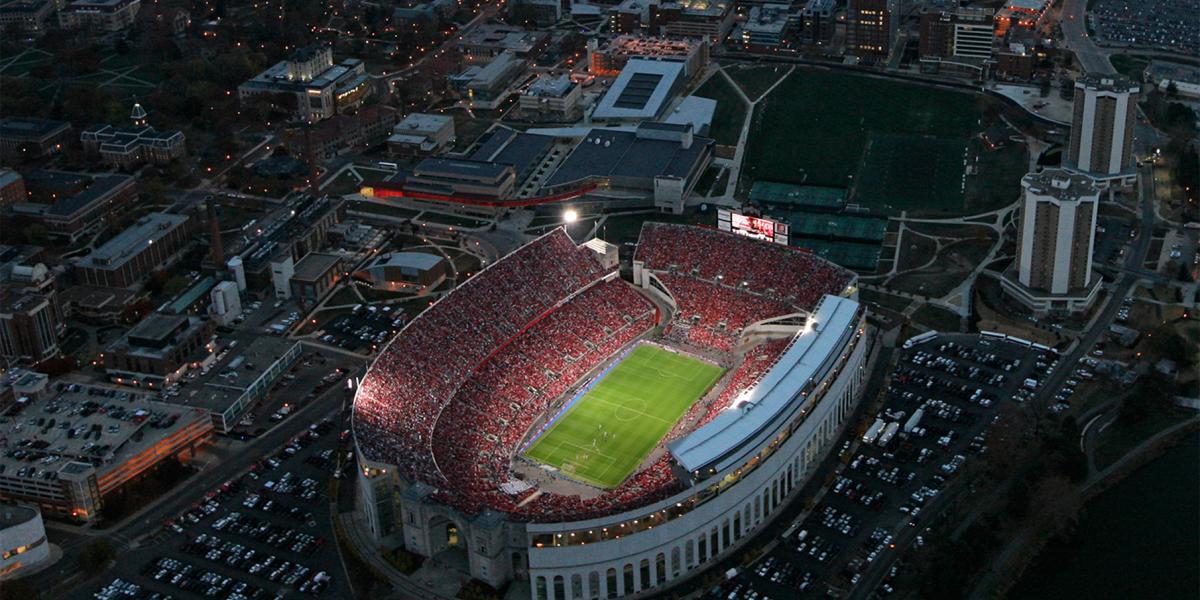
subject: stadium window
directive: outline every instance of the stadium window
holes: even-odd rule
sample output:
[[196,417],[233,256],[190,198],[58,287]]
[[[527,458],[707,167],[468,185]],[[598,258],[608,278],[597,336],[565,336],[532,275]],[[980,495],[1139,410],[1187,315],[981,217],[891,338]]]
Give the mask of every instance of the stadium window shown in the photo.
[[535,590],[537,600],[547,600],[547,593],[546,578],[543,576],[536,577]]
[[680,550],[678,546],[672,548],[671,555],[671,567],[672,577],[677,577],[681,571]]
[[571,575],[572,598],[578,600],[583,599],[583,583],[581,574],[575,573]]
[[666,574],[666,566],[665,555],[662,553],[658,553],[655,562],[655,585],[661,585],[665,582]]
[[623,585],[624,583],[622,594],[631,594],[635,591],[633,567],[632,563],[627,563],[623,569]]
[[611,599],[616,597],[618,592],[616,569],[614,568],[608,568],[606,572],[606,578],[607,598]]
[[565,581],[562,575],[556,575],[553,583],[554,587],[553,591],[555,600],[561,600],[565,598]]
[[593,600],[597,600],[600,596],[600,582],[599,573],[593,570],[589,573],[588,580],[589,597]]
[[639,564],[640,584],[642,589],[646,589],[651,586],[650,567],[650,563],[648,559],[642,559]]

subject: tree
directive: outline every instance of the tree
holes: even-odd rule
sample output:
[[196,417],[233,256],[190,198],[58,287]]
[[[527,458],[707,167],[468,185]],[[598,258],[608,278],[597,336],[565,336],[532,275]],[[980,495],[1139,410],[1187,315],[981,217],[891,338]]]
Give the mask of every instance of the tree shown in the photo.
[[93,541],[83,548],[79,557],[79,562],[82,569],[91,576],[100,573],[107,567],[108,563],[116,557],[116,553],[107,540],[101,538]]

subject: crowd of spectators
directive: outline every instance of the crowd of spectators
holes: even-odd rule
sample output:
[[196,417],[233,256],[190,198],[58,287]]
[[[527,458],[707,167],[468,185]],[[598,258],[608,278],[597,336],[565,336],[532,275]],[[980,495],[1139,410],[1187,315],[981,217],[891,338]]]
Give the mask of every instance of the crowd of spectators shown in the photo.
[[414,319],[382,352],[362,382],[354,406],[356,440],[369,457],[399,466],[404,477],[436,486],[444,483],[433,464],[431,448],[432,432],[438,417],[467,377],[489,357],[537,319],[571,295],[606,274],[588,249],[577,247],[560,228],[528,244],[482,270]]
[[[532,428],[560,405],[574,385],[657,324],[655,306],[620,278],[603,280],[606,273],[586,248],[576,247],[563,230],[557,230],[530,243],[480,272],[418,316],[386,347],[361,384],[354,408],[356,440],[368,458],[397,466],[405,480],[426,483],[434,489],[432,498],[471,516],[489,508],[517,518],[544,521],[588,519],[632,509],[667,497],[684,488],[666,452],[617,487],[588,498],[531,488],[515,494],[506,493],[514,479],[511,463]],[[838,293],[850,282],[851,274],[809,254],[716,231],[686,226],[647,224],[636,255],[672,293],[678,309],[671,328],[688,344],[724,354],[733,350],[744,327],[759,320],[812,308],[824,293]],[[747,352],[714,400],[696,403],[665,438],[670,440],[711,421],[760,379],[786,349],[787,339],[764,343]]]
[[728,287],[682,275],[663,273],[656,275],[676,300],[677,309],[671,325],[671,333],[678,339],[696,346],[723,352],[732,351],[745,327],[758,321],[797,312],[787,303],[742,289]]
[[434,431],[433,451],[438,467],[448,480],[446,502],[470,515],[485,506],[517,514],[519,498],[500,492],[501,485],[511,480],[510,464],[527,432],[578,381],[655,325],[653,305],[623,280],[616,278],[591,286],[537,322],[495,354],[468,379],[438,421]]
[[645,268],[658,272],[669,271],[728,288],[743,290],[779,300],[806,311],[812,310],[823,295],[841,293],[852,280],[851,273],[804,250],[757,240],[718,230],[678,224],[646,223],[643,227],[634,260],[642,262]]

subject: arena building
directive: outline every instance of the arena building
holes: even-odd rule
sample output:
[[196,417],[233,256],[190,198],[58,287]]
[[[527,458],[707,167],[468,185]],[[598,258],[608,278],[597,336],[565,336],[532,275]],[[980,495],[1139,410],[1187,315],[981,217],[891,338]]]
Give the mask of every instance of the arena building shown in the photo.
[[[853,411],[865,380],[871,338],[850,272],[803,251],[700,227],[652,223],[644,226],[634,258],[633,285],[621,279],[612,262],[602,265],[595,244],[576,245],[562,229],[554,230],[493,263],[411,321],[379,355],[356,390],[352,423],[358,459],[359,510],[376,539],[424,556],[459,553],[473,577],[496,587],[511,582],[534,599],[642,597],[659,593],[731,555],[795,498]],[[603,393],[639,364],[635,360],[667,361],[672,368],[643,370],[631,393],[605,398]],[[669,390],[678,410],[666,416]]]

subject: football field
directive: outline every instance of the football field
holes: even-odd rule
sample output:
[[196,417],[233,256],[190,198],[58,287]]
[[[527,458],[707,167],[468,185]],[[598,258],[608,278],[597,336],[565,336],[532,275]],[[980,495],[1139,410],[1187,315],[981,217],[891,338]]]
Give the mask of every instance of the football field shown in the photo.
[[642,461],[693,403],[703,396],[722,375],[723,369],[713,364],[647,344],[642,344],[634,349],[599,381],[525,451],[526,457],[559,469],[566,476],[604,488],[618,486]]

